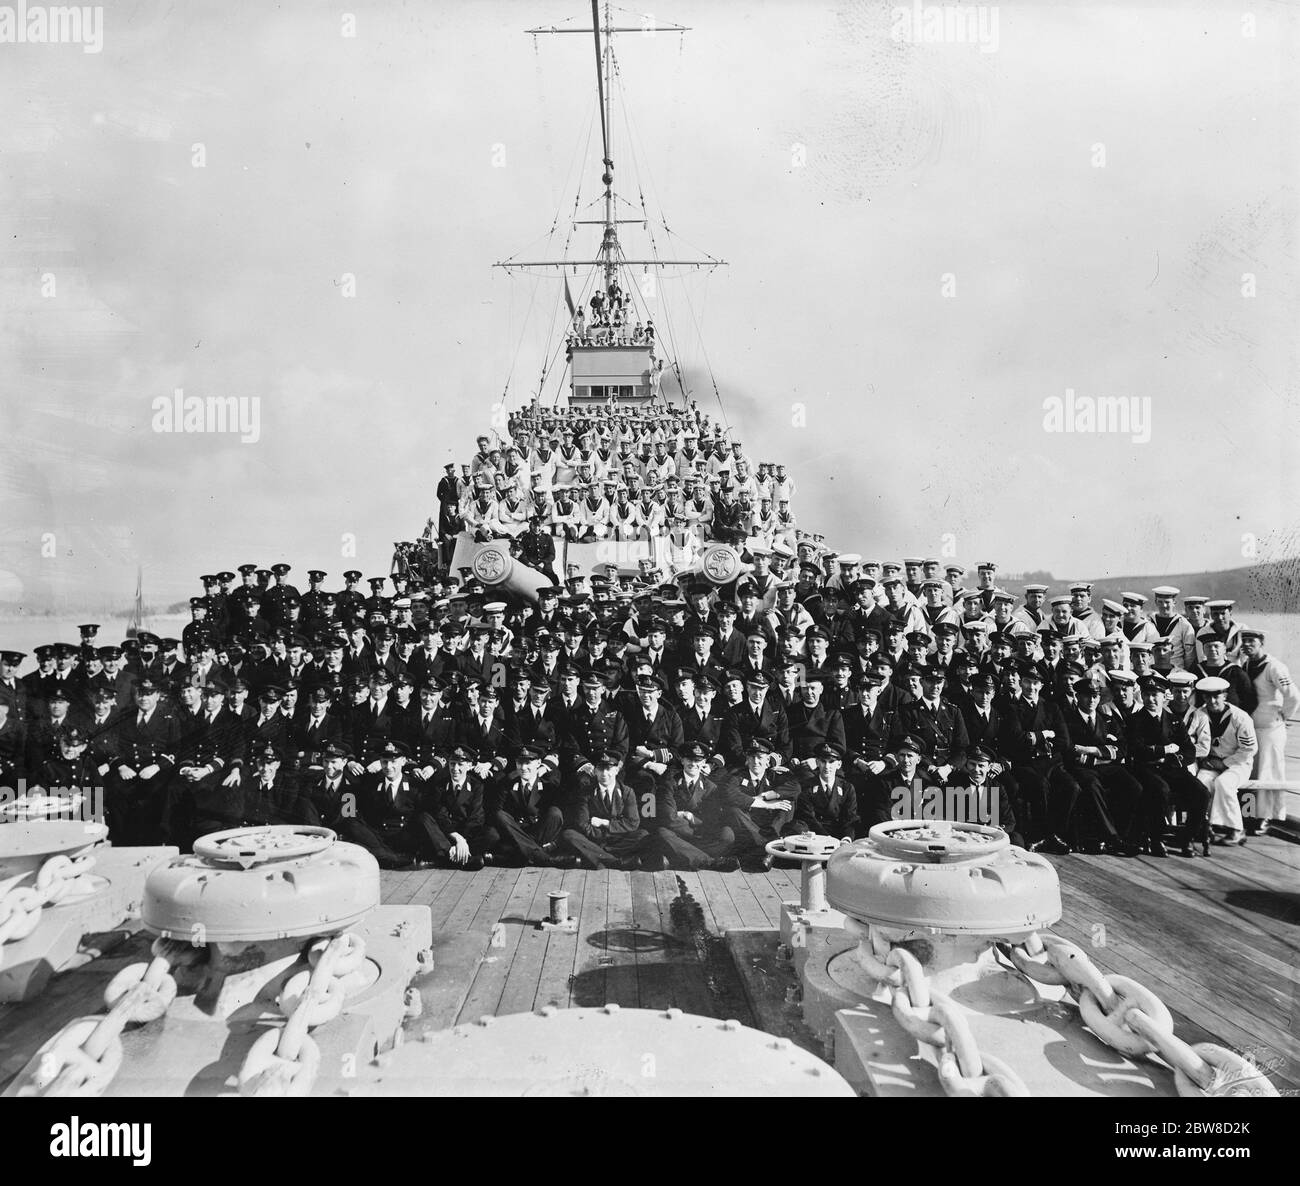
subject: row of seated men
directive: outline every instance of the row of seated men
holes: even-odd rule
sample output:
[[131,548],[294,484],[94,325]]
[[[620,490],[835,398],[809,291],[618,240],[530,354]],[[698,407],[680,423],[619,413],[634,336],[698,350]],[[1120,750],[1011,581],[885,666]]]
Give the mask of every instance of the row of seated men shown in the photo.
[[[291,716],[276,685],[262,686],[256,711],[227,706],[228,687],[219,679],[176,686],[177,704],[161,705],[164,688],[149,676],[136,681],[133,706],[114,712],[109,689],[100,689],[90,721],[72,720],[58,691],[24,745],[0,698],[0,763],[9,779],[22,767],[33,787],[102,787],[111,828],[120,843],[189,842],[204,830],[261,820],[270,788],[260,767],[271,754],[288,787],[323,776],[331,745],[344,751],[349,776],[373,781],[410,758],[410,779],[423,795],[468,753],[474,778],[493,781],[518,771],[526,749],[557,775],[564,801],[584,802],[603,755],[612,756],[650,818],[687,745],[701,745],[708,771],[734,790],[737,779],[755,779],[757,754],[781,808],[742,837],[730,819],[730,837],[749,856],[795,820],[800,783],[833,771],[853,793],[850,824],[820,820],[833,835],[850,835],[898,809],[897,791],[918,775],[934,787],[982,786],[991,773],[997,794],[979,810],[1046,851],[1065,852],[1074,844],[1100,851],[1163,853],[1164,820],[1174,806],[1186,815],[1178,846],[1188,856],[1197,840],[1208,854],[1207,810],[1213,805],[1228,844],[1243,839],[1236,791],[1251,769],[1257,746],[1250,717],[1229,703],[1224,679],[1112,673],[1107,704],[1092,677],[1080,676],[1061,705],[1043,698],[1043,669],[1031,659],[986,669],[960,663],[951,689],[946,668],[915,665],[897,683],[892,659],[877,652],[858,675],[805,671],[803,681],[773,683],[761,665],[721,673],[686,666],[672,674],[673,693],[647,653],[604,673],[566,665],[556,676],[512,666],[504,702],[490,681],[457,673],[424,678],[414,699],[393,693],[393,678],[382,668],[347,692],[316,686]],[[704,851],[712,861],[731,855],[723,835],[709,834]],[[569,853],[589,861],[592,850],[574,842],[574,825],[562,828]],[[479,856],[504,843],[485,833]],[[834,804],[834,779],[824,787]]]

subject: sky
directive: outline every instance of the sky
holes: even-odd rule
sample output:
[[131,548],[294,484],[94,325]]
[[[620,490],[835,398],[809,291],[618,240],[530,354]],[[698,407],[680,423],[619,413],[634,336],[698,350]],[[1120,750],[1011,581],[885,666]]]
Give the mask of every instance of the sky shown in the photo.
[[[727,260],[711,274],[669,273],[652,308],[703,408],[724,411],[752,456],[790,465],[800,523],[842,551],[937,555],[1071,577],[1227,568],[1295,552],[1300,541],[1300,391],[1297,384],[1297,8],[1277,3],[1002,4],[985,8],[984,44],[907,37],[914,4],[658,3],[654,17],[692,30],[619,36],[613,136],[616,188],[672,227],[660,249]],[[129,600],[139,564],[155,604],[196,592],[196,574],[248,562],[310,568],[387,573],[393,542],[421,532],[445,461],[467,458],[494,409],[531,399],[563,292],[557,279],[505,275],[493,261],[558,255],[580,177],[584,205],[599,193],[591,37],[525,35],[533,25],[586,23],[581,0],[475,3],[135,2],[103,5],[102,46],[0,43],[0,611]],[[258,401],[258,435],[156,432],[155,400],[184,394]],[[1075,411],[1091,399],[1131,399],[1143,432],[1047,431],[1048,403],[1071,392]],[[578,226],[572,242],[588,257],[600,228]]]

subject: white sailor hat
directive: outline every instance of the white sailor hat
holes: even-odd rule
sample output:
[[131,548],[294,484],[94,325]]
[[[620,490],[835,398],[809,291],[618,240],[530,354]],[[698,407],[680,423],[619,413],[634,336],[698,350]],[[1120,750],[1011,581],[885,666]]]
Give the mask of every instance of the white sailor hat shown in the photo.
[[482,608],[484,613],[504,613],[506,610],[506,603],[501,601],[492,601],[494,602],[485,603]]
[[1091,593],[1092,587],[1091,583],[1082,582],[1071,584],[1069,588],[1072,594]]
[[838,556],[838,563],[842,566],[851,566],[861,564],[861,554],[847,553]]
[[1126,640],[1123,634],[1116,632],[1101,637],[1098,641],[1101,645],[1124,645]]
[[1199,693],[1214,694],[1228,691],[1230,686],[1227,680],[1216,676],[1207,676],[1197,681],[1195,688]]
[[1104,610],[1108,610],[1115,613],[1120,614],[1124,612],[1121,604],[1109,599],[1103,599],[1102,605]]
[[1177,588],[1172,586],[1163,585],[1152,589],[1153,595],[1157,597],[1177,597],[1181,591]]
[[917,557],[905,557],[903,561],[905,566],[922,566],[924,563],[924,559]]
[[1169,684],[1173,686],[1194,686],[1197,682],[1197,677],[1192,673],[1183,669],[1176,669],[1169,672],[1166,678]]
[[996,571],[998,566],[997,566],[996,562],[981,562],[977,564],[977,571]]
[[1131,604],[1140,606],[1145,604],[1147,600],[1145,595],[1132,592],[1121,592],[1121,600],[1126,604]]
[[1253,627],[1240,626],[1240,636],[1243,640],[1247,638],[1256,638],[1263,643],[1265,637],[1264,630]]
[[1221,609],[1230,609],[1235,605],[1235,601],[1230,599],[1216,599],[1208,602],[1208,607],[1210,610]]
[[1023,587],[1025,594],[1034,593],[1046,593],[1048,589],[1047,585],[1036,583],[1027,584]]
[[1136,684],[1138,678],[1134,672],[1126,670],[1114,670],[1106,673],[1107,678],[1114,683],[1130,685]]
[[1067,605],[1071,604],[1071,597],[1068,595],[1058,595],[1050,598],[1050,603],[1052,606],[1061,605]]

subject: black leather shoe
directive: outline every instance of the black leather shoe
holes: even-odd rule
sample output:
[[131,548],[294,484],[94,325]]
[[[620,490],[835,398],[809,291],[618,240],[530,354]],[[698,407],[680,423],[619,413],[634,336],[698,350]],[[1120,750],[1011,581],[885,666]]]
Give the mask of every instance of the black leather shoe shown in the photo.
[[453,867],[461,868],[466,871],[476,871],[484,868],[484,858],[480,856],[471,855],[463,865],[454,865]]
[[548,857],[548,863],[549,867],[562,869],[575,869],[581,867],[582,862],[576,854],[566,853],[558,853]]
[[661,853],[644,857],[639,864],[640,871],[651,872],[658,872],[663,871],[669,868],[669,861],[667,856]]
[[1168,857],[1168,852],[1163,842],[1158,840],[1152,840],[1149,847],[1150,855],[1154,857]]
[[740,863],[738,859],[734,857],[728,856],[714,859],[708,863],[705,867],[710,871],[725,873],[737,871],[740,869]]
[[[1180,855],[1185,858],[1194,858],[1195,854],[1191,844],[1184,844],[1180,851]],[[1204,854],[1208,856],[1208,851]]]

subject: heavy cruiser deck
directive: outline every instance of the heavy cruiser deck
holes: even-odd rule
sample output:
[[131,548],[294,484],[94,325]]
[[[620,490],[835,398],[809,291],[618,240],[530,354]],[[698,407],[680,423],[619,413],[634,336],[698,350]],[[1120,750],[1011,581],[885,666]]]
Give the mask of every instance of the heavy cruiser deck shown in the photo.
[[[433,922],[435,970],[417,981],[424,1001],[424,1015],[406,1026],[409,1037],[488,1016],[614,1003],[626,1008],[679,1008],[688,1013],[738,1020],[823,1053],[792,1000],[793,970],[771,955],[782,900],[798,899],[798,876],[779,867],[767,873],[618,872],[525,868],[486,868],[473,873],[436,869],[382,874],[385,904],[429,905]],[[1165,1000],[1185,1041],[1214,1041],[1252,1055],[1279,1090],[1300,1089],[1300,1039],[1294,1027],[1300,980],[1300,846],[1270,835],[1253,839],[1228,860],[1116,859],[1075,855],[1054,859],[1061,878],[1064,917],[1054,930],[1084,947],[1102,970],[1137,979]],[[61,975],[34,1002],[0,1007],[0,1087],[10,1079],[52,1032],[72,1018],[98,1010],[106,981],[148,949],[147,935],[118,932],[86,939],[85,950],[101,949],[102,957]],[[552,890],[568,891],[576,932],[538,929]]]

